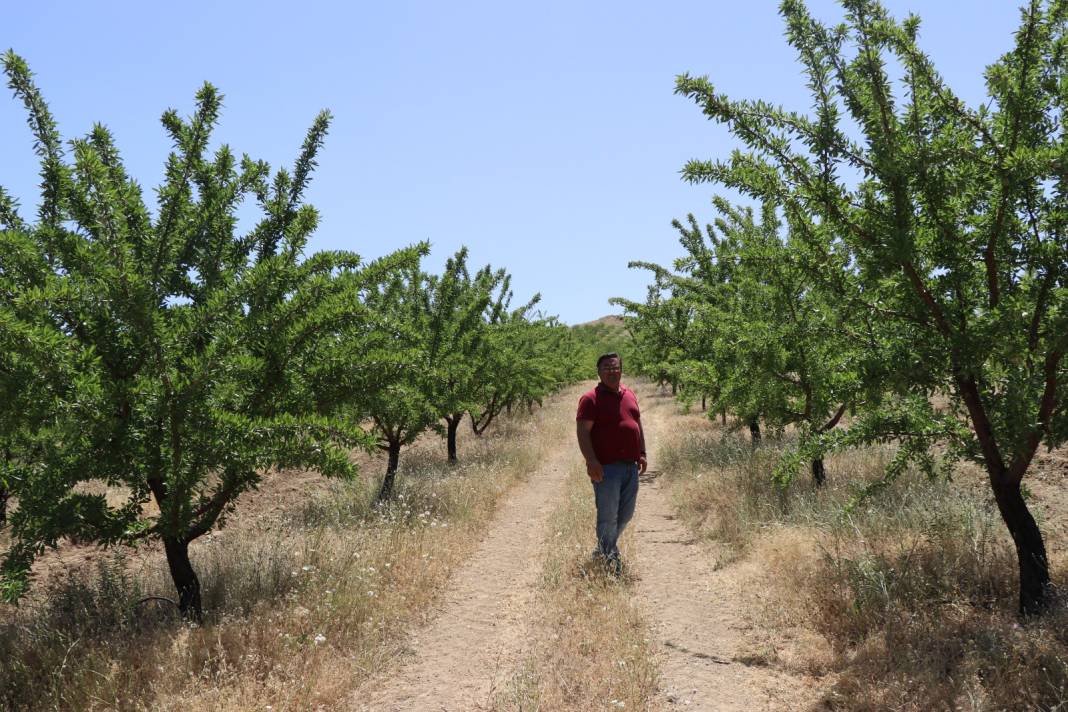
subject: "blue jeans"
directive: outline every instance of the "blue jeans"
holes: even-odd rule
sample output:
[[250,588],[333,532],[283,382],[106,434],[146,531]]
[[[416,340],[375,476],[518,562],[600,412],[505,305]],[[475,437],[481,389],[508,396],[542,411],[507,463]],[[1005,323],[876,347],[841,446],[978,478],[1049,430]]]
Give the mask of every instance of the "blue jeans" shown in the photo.
[[597,513],[596,528],[599,554],[609,560],[616,560],[620,557],[617,542],[625,527],[634,514],[639,484],[638,464],[629,462],[618,462],[602,466],[604,475],[601,482],[593,483]]

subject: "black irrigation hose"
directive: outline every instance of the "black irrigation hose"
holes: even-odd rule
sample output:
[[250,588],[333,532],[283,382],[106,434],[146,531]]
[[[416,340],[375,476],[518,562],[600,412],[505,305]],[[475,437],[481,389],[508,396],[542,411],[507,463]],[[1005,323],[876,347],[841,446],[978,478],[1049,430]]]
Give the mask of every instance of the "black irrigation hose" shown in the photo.
[[180,609],[178,603],[172,599],[161,596],[147,596],[135,602],[133,606],[135,609],[144,603],[151,601],[160,601],[169,603],[174,606],[176,610],[180,612]]

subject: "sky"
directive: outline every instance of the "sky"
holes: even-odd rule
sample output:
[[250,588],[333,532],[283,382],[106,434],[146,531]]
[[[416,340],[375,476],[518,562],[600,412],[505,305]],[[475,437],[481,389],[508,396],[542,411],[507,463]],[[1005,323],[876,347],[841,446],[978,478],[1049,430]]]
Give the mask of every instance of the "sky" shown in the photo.
[[[505,267],[512,275],[517,304],[540,292],[542,311],[572,325],[617,312],[609,297],[643,300],[650,273],[626,268],[632,259],[669,265],[682,251],[670,222],[692,212],[703,222],[712,218],[711,196],[739,197],[713,185],[688,185],[679,177],[686,160],[726,157],[738,144],[725,129],[706,120],[697,106],[673,93],[676,74],[704,75],[733,98],[760,98],[803,112],[811,103],[774,0],[679,2],[376,2],[150,2],[6,1],[0,30],[0,49],[11,48],[28,62],[66,140],[85,135],[96,121],[110,128],[127,166],[153,204],[170,144],[158,120],[168,107],[190,115],[196,90],[208,80],[226,96],[214,142],[278,166],[291,166],[312,119],[325,107],[334,117],[307,199],[323,216],[308,250],[345,249],[373,258],[421,240],[432,243],[427,269],[439,270],[448,256],[466,244],[472,266]],[[1020,16],[1014,0],[886,0],[885,5],[899,18],[913,11],[923,19],[920,43],[953,89],[973,106],[984,100],[983,69],[1011,47]],[[22,106],[8,94],[0,102],[0,184],[20,200],[23,217],[32,217],[37,201],[38,166]],[[843,13],[833,0],[809,0],[809,8],[819,18],[837,22]]]

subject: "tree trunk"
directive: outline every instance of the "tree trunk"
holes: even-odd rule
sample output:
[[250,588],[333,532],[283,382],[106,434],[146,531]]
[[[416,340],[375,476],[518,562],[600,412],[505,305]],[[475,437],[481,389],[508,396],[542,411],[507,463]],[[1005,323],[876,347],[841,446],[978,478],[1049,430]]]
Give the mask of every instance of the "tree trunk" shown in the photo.
[[447,444],[448,460],[451,464],[457,462],[457,431],[462,420],[463,412],[446,418],[447,424]]
[[754,417],[749,420],[749,429],[750,431],[752,444],[755,445],[761,441],[761,432],[758,418]]
[[706,399],[706,395],[702,393],[701,405],[702,412],[707,411]]
[[825,481],[826,476],[823,458],[812,459],[811,468],[813,479],[817,487],[822,487]]
[[[10,496],[10,490],[4,485],[0,483],[0,528],[6,524],[7,516],[7,503]],[[10,465],[12,459],[12,455],[9,449],[5,448],[4,453],[4,459],[5,465]]]
[[399,442],[390,442],[388,448],[388,459],[387,470],[379,493],[377,499],[380,501],[386,501],[391,496],[399,461],[399,455],[401,446]]
[[1019,613],[1024,616],[1036,615],[1044,612],[1050,603],[1051,585],[1048,560],[1041,532],[1035,520],[1029,511],[1023,498],[1019,483],[1012,483],[1003,472],[1000,477],[990,476],[995,499],[1004,522],[1013,538],[1018,558],[1020,595],[1019,600]]
[[468,411],[473,432],[480,437],[489,426],[492,421],[501,411],[503,406],[498,404],[498,395],[495,393],[490,399],[485,409],[477,420],[473,411]]
[[677,393],[677,384],[673,379],[671,382],[671,389],[672,395],[676,395]]
[[727,412],[725,408],[721,410],[721,424],[725,429],[727,425]]
[[200,586],[199,581],[189,559],[188,552],[188,542],[170,537],[163,537],[163,541],[170,573],[178,594],[178,607],[183,618],[201,623],[203,615]]
[[479,421],[476,420],[473,414],[469,414],[472,430],[476,436],[481,437],[484,431],[489,423],[487,422],[483,423],[480,427]]

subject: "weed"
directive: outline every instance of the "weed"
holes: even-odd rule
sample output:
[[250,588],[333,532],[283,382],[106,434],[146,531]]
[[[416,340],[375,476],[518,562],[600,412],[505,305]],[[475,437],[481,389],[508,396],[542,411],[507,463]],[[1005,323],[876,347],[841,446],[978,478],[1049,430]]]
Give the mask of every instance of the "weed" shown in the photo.
[[231,526],[198,540],[191,552],[201,583],[207,616],[203,627],[184,625],[164,599],[174,596],[164,560],[150,551],[113,555],[88,553],[100,563],[50,577],[18,608],[0,606],[0,707],[18,709],[196,710],[326,708],[342,707],[363,681],[392,667],[403,651],[403,632],[425,619],[454,569],[471,550],[501,495],[535,465],[545,437],[560,437],[543,424],[563,421],[578,395],[568,392],[537,413],[507,418],[483,437],[469,439],[460,465],[447,465],[439,440],[429,440],[403,460],[394,501],[376,506],[373,482],[336,483],[317,487],[293,502],[269,501],[272,512],[237,516]]
[[682,424],[658,458],[684,520],[702,536],[729,543],[738,559],[746,559],[761,584],[762,602],[753,601],[752,614],[759,627],[808,629],[828,642],[830,654],[821,658],[821,650],[802,651],[792,663],[782,658],[771,663],[795,666],[807,672],[835,673],[826,701],[834,709],[865,710],[1053,710],[1068,706],[1068,611],[1061,609],[1023,624],[1016,616],[1016,556],[983,483],[933,481],[913,472],[852,508],[858,492],[880,476],[893,449],[874,447],[836,455],[827,459],[828,481],[822,489],[800,479],[783,491],[770,480],[781,446],[773,441],[753,450],[744,439],[692,418],[679,417]]

